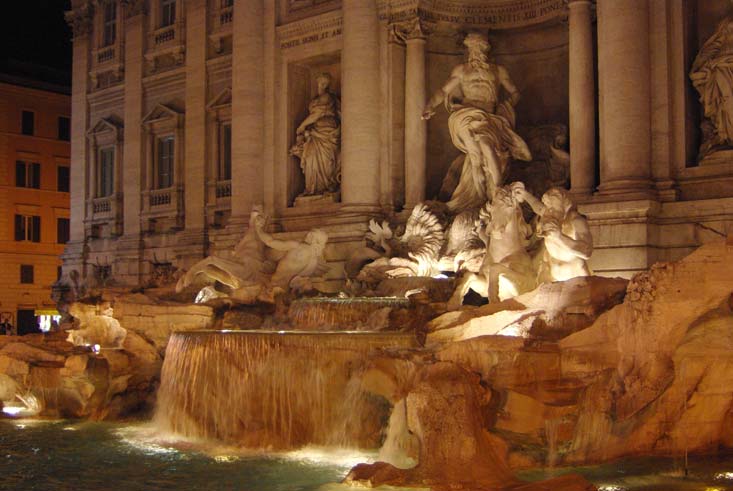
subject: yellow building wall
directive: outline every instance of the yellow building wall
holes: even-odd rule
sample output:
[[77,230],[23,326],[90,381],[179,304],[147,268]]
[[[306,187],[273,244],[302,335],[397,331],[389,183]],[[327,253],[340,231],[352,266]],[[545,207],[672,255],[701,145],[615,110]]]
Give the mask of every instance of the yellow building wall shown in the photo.
[[[64,245],[57,242],[57,218],[69,218],[69,193],[57,191],[57,166],[70,166],[70,142],[58,139],[58,120],[59,116],[70,117],[70,97],[66,95],[4,83],[0,83],[0,314],[4,317],[11,315],[13,326],[17,323],[16,313],[18,309],[45,309],[54,308],[54,302],[50,299],[52,283],[56,281]],[[15,214],[41,216],[41,243],[15,240]],[[40,189],[16,187],[16,164],[18,160],[39,163],[41,168]],[[23,110],[35,112],[35,129],[33,137],[21,134],[21,115]],[[34,284],[20,284],[20,265],[34,265]]]

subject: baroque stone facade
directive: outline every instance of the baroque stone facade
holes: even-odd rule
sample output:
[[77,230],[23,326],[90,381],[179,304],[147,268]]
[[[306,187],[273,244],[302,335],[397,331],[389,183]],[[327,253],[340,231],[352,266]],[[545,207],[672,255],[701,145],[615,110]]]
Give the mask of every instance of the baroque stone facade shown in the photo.
[[[71,238],[64,255],[66,273],[75,269],[86,277],[109,275],[123,284],[142,284],[162,268],[187,268],[205,256],[229,249],[245,234],[253,207],[263,206],[277,238],[302,239],[306,230],[319,226],[330,236],[325,256],[332,266],[329,276],[336,283],[342,274],[340,264],[360,245],[370,219],[404,222],[415,204],[442,196],[454,162],[461,154],[452,143],[444,110],[428,121],[420,119],[426,100],[449,78],[451,69],[464,61],[463,40],[469,32],[489,33],[491,62],[504,67],[522,96],[515,105],[517,133],[528,142],[534,161],[508,164],[509,174],[518,169],[532,176],[547,175],[554,185],[569,180],[571,194],[588,220],[595,247],[589,265],[596,274],[629,276],[659,260],[677,260],[701,244],[733,230],[733,160],[697,158],[706,117],[688,74],[699,51],[730,12],[725,0],[431,0],[75,0],[67,17],[74,30]],[[307,192],[300,160],[289,153],[317,94],[320,74],[329,75],[329,90],[339,99],[340,145],[338,191],[327,199],[296,199]]]

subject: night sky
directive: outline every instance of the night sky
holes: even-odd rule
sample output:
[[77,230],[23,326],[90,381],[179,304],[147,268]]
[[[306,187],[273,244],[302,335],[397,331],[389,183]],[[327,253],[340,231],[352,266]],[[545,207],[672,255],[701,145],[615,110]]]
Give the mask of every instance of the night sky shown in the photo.
[[[70,8],[70,0],[21,0],[9,2],[8,9],[0,22],[0,35],[2,39],[0,61],[0,71],[20,75],[33,75],[33,70],[28,64],[44,65],[65,73],[61,74],[69,84],[71,65],[71,32],[64,19],[64,12]],[[47,73],[37,72],[49,77]]]

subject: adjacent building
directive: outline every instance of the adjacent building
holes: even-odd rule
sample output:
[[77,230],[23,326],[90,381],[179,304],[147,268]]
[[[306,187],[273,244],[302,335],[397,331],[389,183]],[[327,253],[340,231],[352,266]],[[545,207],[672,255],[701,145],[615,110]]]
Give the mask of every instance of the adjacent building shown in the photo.
[[61,254],[70,236],[70,121],[71,105],[69,88],[23,77],[0,74],[0,272],[0,322],[8,322],[20,334],[49,328],[51,316],[55,315],[55,304],[51,299],[51,286],[61,274]]
[[[572,193],[591,222],[596,247],[591,265],[598,274],[630,276],[658,261],[679,259],[702,243],[729,234],[733,223],[733,159],[725,152],[703,159],[699,149],[706,136],[706,115],[688,75],[699,52],[730,13],[730,2],[722,0],[73,0],[67,17],[74,33],[72,110],[71,239],[63,256],[66,270],[136,285],[161,271],[187,266],[204,255],[231,247],[245,230],[253,206],[263,206],[276,232],[295,238],[315,225],[329,231],[328,259],[337,264],[361,241],[370,217],[404,219],[404,211],[422,200],[438,197],[453,160],[461,154],[450,141],[445,110],[426,123],[420,119],[424,103],[465,57],[462,41],[467,32],[480,31],[490,35],[492,59],[505,67],[522,95],[515,112],[522,135],[552,135],[552,146],[569,153],[568,176]],[[341,148],[339,194],[301,200],[305,180],[297,159],[288,151],[296,143],[298,125],[306,118],[322,72],[330,75],[330,89],[340,96]],[[52,169],[41,176],[41,189],[53,186]],[[63,217],[49,214],[42,228]]]

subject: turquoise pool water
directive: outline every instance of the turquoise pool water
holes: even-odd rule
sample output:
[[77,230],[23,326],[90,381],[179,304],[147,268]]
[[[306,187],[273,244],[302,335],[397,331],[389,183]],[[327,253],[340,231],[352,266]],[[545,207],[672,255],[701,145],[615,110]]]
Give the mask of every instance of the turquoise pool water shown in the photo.
[[[340,481],[355,463],[375,458],[372,454],[327,451],[312,449],[272,456],[245,454],[234,449],[190,442],[161,439],[148,424],[86,423],[62,421],[0,420],[0,490],[76,491],[81,490],[150,490],[329,491],[344,491],[352,488],[330,484]],[[690,458],[688,477],[684,477],[682,459],[635,459],[607,465],[525,472],[520,476],[529,480],[538,480],[567,472],[578,472],[596,484],[601,491],[733,491],[733,457]]]

